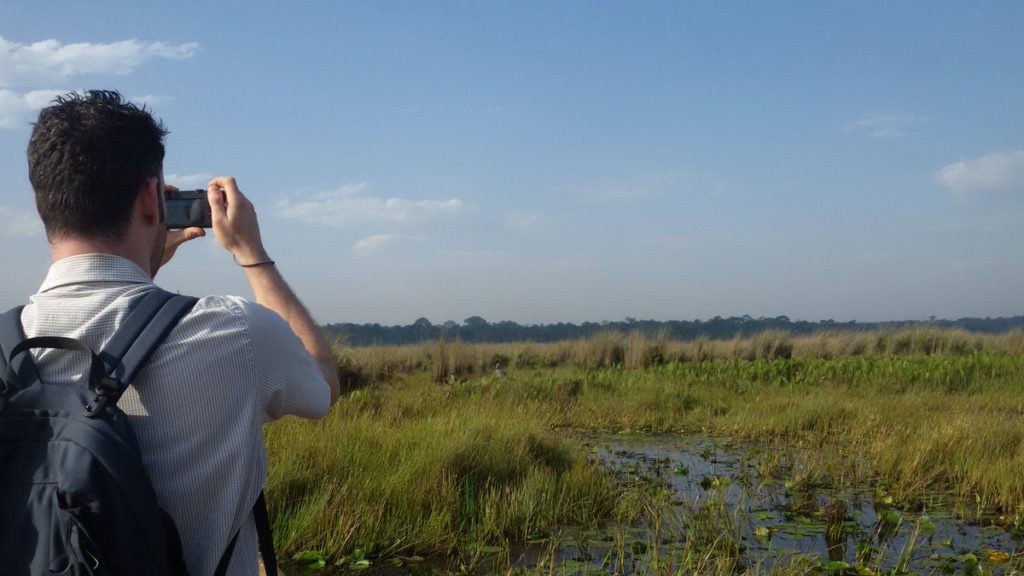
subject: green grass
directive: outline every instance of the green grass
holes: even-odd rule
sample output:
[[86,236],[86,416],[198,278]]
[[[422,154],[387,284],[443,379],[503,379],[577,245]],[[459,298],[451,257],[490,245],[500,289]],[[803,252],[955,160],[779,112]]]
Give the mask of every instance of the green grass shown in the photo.
[[469,555],[480,546],[523,540],[535,533],[546,533],[562,524],[590,524],[618,514],[618,489],[602,471],[530,416],[501,413],[492,407],[475,407],[422,379],[350,394],[322,422],[310,423],[289,419],[267,428],[267,447],[272,463],[267,489],[277,544],[287,554],[302,550],[315,550],[335,558],[357,551],[375,555],[416,554]]
[[[818,485],[883,484],[897,502],[910,504],[936,494],[950,495],[1011,517],[1024,509],[1024,359],[1015,335],[987,340],[962,333],[875,334],[847,340],[802,342],[775,335],[749,341],[702,345],[707,353],[700,362],[680,359],[681,345],[630,336],[567,344],[543,356],[528,345],[380,348],[341,352],[340,372],[361,377],[364,387],[343,397],[325,420],[313,423],[289,419],[266,427],[271,468],[267,489],[277,544],[285,556],[312,549],[332,561],[421,555],[457,558],[471,567],[482,551],[555,533],[563,526],[596,526],[608,518],[629,521],[652,514],[651,495],[636,486],[617,485],[564,430],[646,433],[690,433],[757,441],[767,448],[762,472]],[[735,555],[712,554],[705,545],[691,550],[684,573],[726,573],[736,567]],[[450,354],[445,367],[462,366],[438,384],[434,358]],[[496,378],[488,367],[495,358],[509,366],[507,378]],[[798,557],[791,566],[809,566],[812,573],[817,564]]]

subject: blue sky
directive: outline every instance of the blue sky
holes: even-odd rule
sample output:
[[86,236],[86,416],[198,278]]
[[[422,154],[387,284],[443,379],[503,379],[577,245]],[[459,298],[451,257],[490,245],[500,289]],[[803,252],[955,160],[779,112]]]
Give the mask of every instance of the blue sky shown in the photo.
[[[847,320],[1024,315],[1024,16],[1021,2],[480,2],[282,2],[156,3],[0,1],[0,229],[5,251],[0,307],[20,303],[39,286],[49,264],[47,246],[34,210],[23,154],[34,115],[56,92],[111,87],[149,106],[171,129],[165,166],[168,182],[195,188],[213,175],[232,174],[257,205],[268,250],[319,322],[410,323],[422,315],[437,323],[473,316],[530,323],[638,318],[685,319],[738,315]],[[210,237],[185,246],[157,282],[183,292],[249,294],[242,274]]]

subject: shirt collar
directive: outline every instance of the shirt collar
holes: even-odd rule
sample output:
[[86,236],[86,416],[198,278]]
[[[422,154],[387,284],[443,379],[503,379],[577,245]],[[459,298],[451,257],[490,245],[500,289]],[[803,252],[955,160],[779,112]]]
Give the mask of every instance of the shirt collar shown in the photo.
[[107,254],[84,254],[61,259],[52,264],[45,279],[40,287],[39,292],[44,292],[66,285],[87,283],[104,282],[126,284],[152,284],[152,278],[136,264],[129,260],[118,256]]

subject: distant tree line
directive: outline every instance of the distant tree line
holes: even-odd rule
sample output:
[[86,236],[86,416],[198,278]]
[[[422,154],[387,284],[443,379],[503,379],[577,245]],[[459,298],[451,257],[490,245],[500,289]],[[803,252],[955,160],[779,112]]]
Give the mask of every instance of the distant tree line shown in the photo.
[[863,331],[917,327],[962,328],[970,331],[988,333],[1001,333],[1024,327],[1024,315],[1005,318],[963,318],[955,320],[899,321],[878,322],[794,321],[786,316],[752,318],[745,316],[724,318],[717,316],[709,320],[673,321],[640,320],[628,317],[621,321],[587,322],[580,324],[566,323],[522,325],[511,321],[490,322],[479,316],[468,317],[460,324],[450,320],[436,325],[426,318],[420,318],[408,325],[396,325],[337,323],[324,326],[327,332],[353,346],[412,344],[443,339],[451,341],[458,340],[469,343],[547,342],[584,338],[603,331],[638,332],[650,335],[665,333],[670,339],[691,340],[699,338],[720,339],[749,336],[769,330],[780,330],[795,335],[808,335],[825,331]]

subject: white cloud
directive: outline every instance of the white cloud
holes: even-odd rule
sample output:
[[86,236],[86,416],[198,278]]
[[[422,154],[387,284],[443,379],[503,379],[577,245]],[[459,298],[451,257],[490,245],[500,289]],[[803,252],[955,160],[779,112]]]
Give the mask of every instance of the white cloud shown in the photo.
[[35,119],[36,113],[64,91],[57,90],[38,90],[25,93],[18,93],[10,90],[0,89],[0,128],[12,129],[26,127]]
[[377,234],[359,240],[352,248],[352,252],[356,255],[362,257],[366,257],[380,254],[395,244],[398,240],[399,236],[395,234]]
[[366,182],[343,185],[335,190],[317,193],[304,200],[283,199],[278,205],[278,216],[300,219],[307,222],[339,226],[344,226],[359,223],[377,223],[402,224],[426,221],[456,214],[464,210],[466,204],[459,199],[437,200],[415,200],[399,198],[386,198],[367,195],[370,188]]
[[915,115],[890,113],[886,114],[878,113],[864,114],[861,118],[847,124],[846,129],[866,134],[878,138],[898,138],[906,135],[911,127],[924,122],[925,118]]
[[[144,42],[134,39],[108,43],[75,43],[65,44],[53,39],[27,44],[10,41],[0,35],[0,129],[15,129],[25,127],[34,119],[38,110],[49,104],[57,96],[71,90],[55,88],[69,79],[89,75],[127,75],[144,63],[152,59],[184,60],[191,57],[200,49],[197,43],[171,44],[160,42]],[[153,104],[169,100],[167,96],[143,95],[133,100],[140,104]]]
[[175,174],[165,174],[164,179],[166,183],[177,187],[184,190],[185,189],[206,188],[208,183],[215,177],[207,173],[196,173],[183,175]]
[[76,76],[101,74],[114,75],[129,75],[136,67],[154,58],[176,60],[191,58],[199,49],[198,43],[170,44],[162,42],[145,42],[135,39],[106,43],[80,43],[62,44],[59,40],[52,39],[26,44],[9,41],[0,36],[0,87],[18,87],[60,82]]
[[979,158],[960,161],[943,167],[938,171],[935,177],[936,182],[958,194],[967,195],[1009,193],[1024,193],[1024,151],[1017,150],[990,154]]
[[28,211],[15,210],[7,206],[0,206],[0,236],[37,236],[43,234],[43,226],[36,213]]
[[150,107],[167,102],[173,101],[175,97],[150,94],[127,97],[131,102],[137,105],[143,105]]

